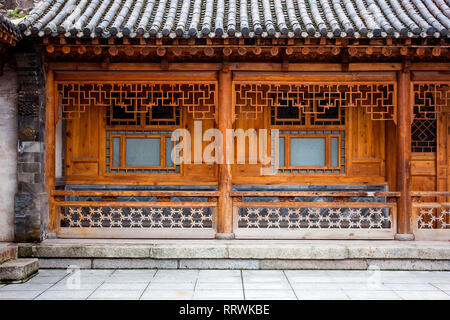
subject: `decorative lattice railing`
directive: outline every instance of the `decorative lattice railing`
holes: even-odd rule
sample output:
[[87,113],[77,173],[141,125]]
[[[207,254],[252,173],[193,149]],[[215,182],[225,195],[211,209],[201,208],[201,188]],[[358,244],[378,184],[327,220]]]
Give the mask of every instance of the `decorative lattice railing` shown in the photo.
[[234,232],[237,238],[258,238],[329,239],[393,239],[396,232],[396,198],[400,195],[396,192],[251,192],[241,191],[232,193],[234,213]]
[[411,226],[416,240],[450,240],[450,192],[413,191],[415,192],[411,192],[412,200],[412,213]]
[[218,193],[213,191],[202,192],[198,191],[187,192],[183,191],[52,191],[52,206],[57,222],[57,233],[59,237],[125,238],[214,238],[216,231],[216,213]]

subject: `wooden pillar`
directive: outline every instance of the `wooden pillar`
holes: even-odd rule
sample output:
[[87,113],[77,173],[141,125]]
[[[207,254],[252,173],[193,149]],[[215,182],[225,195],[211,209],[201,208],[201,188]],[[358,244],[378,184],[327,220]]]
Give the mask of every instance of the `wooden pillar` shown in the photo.
[[46,105],[45,134],[45,181],[46,191],[49,197],[49,232],[54,232],[57,225],[57,220],[53,198],[50,194],[55,187],[55,107],[56,109],[55,102],[54,74],[52,70],[49,70],[46,75]]
[[397,189],[401,194],[397,203],[397,231],[396,240],[413,240],[414,238],[410,231],[411,207],[410,187],[411,179],[410,165],[411,161],[411,127],[412,113],[410,93],[410,71],[399,71],[397,74],[398,85],[397,116]]
[[219,193],[217,219],[217,233],[216,238],[221,239],[230,239],[234,238],[233,229],[233,215],[231,194],[232,188],[232,181],[231,164],[228,164],[226,160],[226,129],[232,129],[233,121],[232,94],[232,72],[228,70],[221,70],[219,73],[219,89],[218,118],[218,126],[223,138],[223,148],[221,165],[219,163],[218,189]]

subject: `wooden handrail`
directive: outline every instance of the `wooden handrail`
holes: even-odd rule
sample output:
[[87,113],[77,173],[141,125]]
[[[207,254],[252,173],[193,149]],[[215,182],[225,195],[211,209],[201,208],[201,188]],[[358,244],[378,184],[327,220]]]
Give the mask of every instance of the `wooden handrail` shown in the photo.
[[217,202],[110,202],[104,201],[88,202],[66,201],[55,201],[55,206],[64,207],[215,207]]
[[411,191],[410,194],[411,196],[416,197],[450,197],[450,191]]
[[303,196],[307,197],[316,196],[343,197],[399,197],[401,193],[397,192],[381,192],[353,191],[345,192],[337,191],[339,192],[329,191],[235,191],[231,193],[232,198],[233,197],[251,196],[268,197],[272,196],[275,197],[298,197]]
[[187,197],[191,196],[198,197],[218,197],[219,193],[216,191],[144,191],[138,190],[134,191],[130,190],[119,190],[115,191],[111,190],[79,190],[53,190],[51,193],[52,196],[138,196],[183,196]]

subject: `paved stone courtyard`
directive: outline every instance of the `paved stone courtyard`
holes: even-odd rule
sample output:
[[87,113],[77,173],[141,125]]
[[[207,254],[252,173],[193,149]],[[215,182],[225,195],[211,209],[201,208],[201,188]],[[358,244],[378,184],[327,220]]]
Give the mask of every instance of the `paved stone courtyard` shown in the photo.
[[385,299],[389,300],[414,299],[438,299],[450,300],[450,272],[428,271],[381,271],[377,270],[361,271],[335,270],[184,270],[141,270],[137,269],[79,270],[70,271],[62,270],[41,269],[38,274],[25,283],[21,284],[0,285],[0,300],[7,299],[76,299],[80,300],[89,299],[113,299],[152,300],[156,299],[169,300],[173,299],[228,300],[256,300],[273,299],[286,300],[325,299],[336,300]]

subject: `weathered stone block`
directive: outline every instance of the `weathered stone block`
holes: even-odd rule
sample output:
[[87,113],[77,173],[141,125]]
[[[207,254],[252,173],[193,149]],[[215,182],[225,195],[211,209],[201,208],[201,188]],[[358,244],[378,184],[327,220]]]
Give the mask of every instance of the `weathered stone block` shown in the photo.
[[432,260],[410,259],[368,259],[367,261],[369,266],[373,266],[377,267],[382,270],[405,270],[428,271],[450,271],[450,260]]
[[92,267],[95,269],[112,269],[116,268],[121,269],[177,269],[178,265],[178,260],[167,260],[145,259],[93,259]]
[[355,258],[362,259],[366,258],[373,259],[409,259],[420,258],[418,249],[415,247],[407,245],[400,245],[376,246],[376,244],[373,246],[368,245],[364,246],[349,246],[348,250],[349,252],[349,258]]
[[0,264],[8,260],[15,259],[17,258],[18,250],[18,249],[17,245],[6,243],[0,243]]
[[0,282],[7,282],[18,281],[26,279],[38,271],[39,267],[38,259],[14,259],[16,260],[11,260],[4,263],[0,265]]
[[193,259],[197,258],[212,259],[226,258],[228,255],[227,247],[223,245],[208,246],[202,245],[170,245],[166,246],[158,245],[151,248],[151,257],[159,259]]
[[258,260],[251,260],[229,259],[181,259],[179,262],[179,268],[182,269],[252,269],[254,270],[259,269],[260,261]]
[[41,241],[41,215],[42,211],[47,209],[46,194],[33,194],[23,193],[21,194],[16,194],[15,199],[15,209],[14,228],[16,241]]
[[328,270],[342,269],[349,270],[363,270],[367,269],[367,262],[362,259],[354,259],[332,260],[319,259],[311,260],[292,260],[269,259],[265,260],[260,260],[260,269],[269,269],[280,270],[287,269],[300,270],[304,269],[321,270],[321,269]]
[[81,269],[90,269],[92,265],[92,259],[69,259],[47,258],[39,258],[39,264],[40,268],[45,269],[66,269],[70,266],[75,266],[80,268]]
[[117,246],[111,245],[73,245],[69,246],[61,245],[47,245],[37,245],[31,246],[31,253],[29,248],[21,248],[20,254],[31,254],[32,257],[38,257],[49,258],[53,257],[58,258],[150,258],[150,246],[134,245],[121,245]]
[[343,259],[347,258],[347,250],[344,246],[338,245],[322,245],[302,246],[285,244],[287,245],[279,245],[275,244],[273,245],[230,245],[228,249],[229,254],[229,258],[242,259],[251,259],[249,258],[258,259]]

